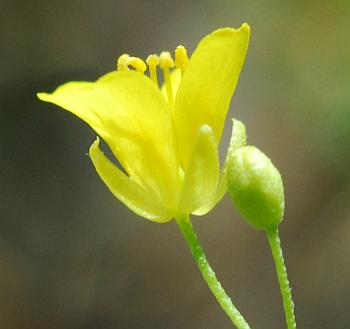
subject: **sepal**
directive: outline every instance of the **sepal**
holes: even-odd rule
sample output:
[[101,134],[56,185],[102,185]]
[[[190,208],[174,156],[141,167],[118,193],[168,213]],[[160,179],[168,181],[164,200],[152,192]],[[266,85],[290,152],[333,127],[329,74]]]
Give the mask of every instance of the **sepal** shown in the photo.
[[215,189],[215,193],[213,195],[212,199],[203,207],[192,213],[199,216],[205,214],[215,207],[215,206],[223,197],[226,192],[227,188],[227,168],[229,161],[230,156],[233,152],[235,150],[246,145],[246,141],[247,139],[245,125],[240,121],[236,119],[232,119],[232,130],[230,142],[224,163],[224,164],[220,173],[218,183]]
[[192,156],[188,165],[184,170],[184,176],[183,187],[180,202],[180,211],[184,213],[191,213],[205,207],[211,202],[216,189],[219,177],[219,166],[218,145],[212,128],[208,125],[202,125],[198,131]]

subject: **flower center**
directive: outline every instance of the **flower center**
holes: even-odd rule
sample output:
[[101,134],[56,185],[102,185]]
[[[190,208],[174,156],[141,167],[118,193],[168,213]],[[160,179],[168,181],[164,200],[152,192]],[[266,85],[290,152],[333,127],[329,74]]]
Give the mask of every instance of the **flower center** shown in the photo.
[[117,63],[117,70],[120,71],[132,69],[140,73],[144,74],[148,65],[150,79],[159,87],[158,83],[157,72],[157,66],[159,66],[163,72],[163,77],[167,95],[167,99],[171,107],[174,103],[174,96],[171,75],[171,70],[175,67],[181,71],[181,75],[183,75],[187,64],[189,60],[187,54],[186,47],[179,45],[175,50],[175,62],[169,52],[162,52],[159,56],[155,54],[149,55],[146,60],[146,64],[141,58],[131,56],[127,54],[124,54],[119,57]]

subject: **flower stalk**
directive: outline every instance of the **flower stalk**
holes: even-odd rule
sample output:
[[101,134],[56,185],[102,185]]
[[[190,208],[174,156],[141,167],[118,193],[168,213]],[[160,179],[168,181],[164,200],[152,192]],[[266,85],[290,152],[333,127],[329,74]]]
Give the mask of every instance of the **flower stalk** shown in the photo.
[[209,288],[224,311],[238,329],[250,329],[250,326],[233,303],[230,297],[229,297],[219,281],[214,271],[210,265],[206,257],[194,230],[188,215],[183,215],[176,218],[176,221],[188,245],[202,275]]
[[287,326],[288,329],[296,329],[296,321],[294,311],[294,304],[292,298],[291,290],[288,278],[281,245],[278,228],[276,228],[266,230],[267,237],[271,250],[272,255],[274,260],[275,266],[283,302],[283,304]]

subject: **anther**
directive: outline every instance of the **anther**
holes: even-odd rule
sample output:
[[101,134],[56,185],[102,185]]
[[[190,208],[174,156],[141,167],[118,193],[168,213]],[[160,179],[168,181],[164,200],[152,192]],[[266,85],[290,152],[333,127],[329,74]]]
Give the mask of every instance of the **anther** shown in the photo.
[[164,80],[166,88],[168,101],[171,106],[174,102],[172,85],[171,81],[170,72],[170,68],[174,67],[174,62],[169,52],[162,52],[160,55],[160,62],[159,64],[162,70],[163,70]]
[[149,72],[151,80],[158,86],[158,82],[156,68],[160,61],[159,56],[155,55],[156,54],[152,54],[147,57],[146,62],[149,68]]
[[137,57],[130,57],[126,60],[126,64],[128,68],[131,67],[137,71],[138,72],[143,74],[145,71],[147,67],[144,61],[141,59]]
[[124,54],[120,56],[117,61],[117,70],[119,71],[128,70],[127,62],[130,56],[128,54]]
[[181,74],[183,74],[185,68],[189,60],[187,54],[186,48],[184,46],[180,45],[176,48],[175,53],[175,64],[176,68],[181,69]]

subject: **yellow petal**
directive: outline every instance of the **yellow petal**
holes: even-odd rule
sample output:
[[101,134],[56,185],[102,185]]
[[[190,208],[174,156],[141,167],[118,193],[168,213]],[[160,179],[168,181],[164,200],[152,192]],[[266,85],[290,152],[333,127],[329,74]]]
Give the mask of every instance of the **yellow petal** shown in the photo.
[[176,147],[175,135],[169,107],[159,90],[152,81],[143,75],[134,71],[111,72],[93,83],[78,82],[66,84],[60,87],[52,94],[38,94],[39,98],[56,104],[75,114],[84,120],[99,134],[104,138],[119,161],[130,176],[145,188],[153,191],[163,198],[163,203],[174,207],[178,202],[178,197],[180,186],[178,173],[179,163]]
[[182,195],[180,205],[180,211],[183,213],[190,213],[199,210],[211,201],[216,190],[219,176],[219,166],[218,147],[215,136],[211,127],[207,125],[203,125],[198,132],[192,157],[187,168],[185,168],[185,172]]
[[240,120],[232,119],[233,124],[232,128],[232,132],[229,146],[223,167],[220,174],[219,181],[217,185],[215,193],[213,195],[212,199],[207,202],[204,207],[194,212],[195,215],[203,215],[210,211],[223,197],[226,192],[227,188],[227,169],[231,154],[237,149],[246,145],[247,138],[246,135],[246,130],[244,125]]
[[68,82],[57,88],[53,94],[45,93],[38,93],[37,96],[40,100],[56,104],[68,110],[90,125],[97,133],[105,139],[108,137],[108,132],[104,128],[99,111],[97,106],[91,106],[94,102],[93,95],[93,87],[94,83],[90,82]]
[[220,141],[225,119],[229,106],[245,57],[248,45],[250,32],[249,26],[245,23],[239,29],[225,28],[217,30],[202,39],[189,61],[180,84],[175,102],[175,123],[179,139],[181,162],[186,163],[190,159],[196,132],[201,125],[206,124],[212,127],[218,142]]
[[172,215],[162,205],[155,194],[151,191],[145,189],[127,176],[107,158],[99,148],[99,138],[90,146],[89,154],[97,172],[102,180],[113,194],[116,197],[132,211],[141,216],[152,221],[159,222],[165,222],[171,219]]

